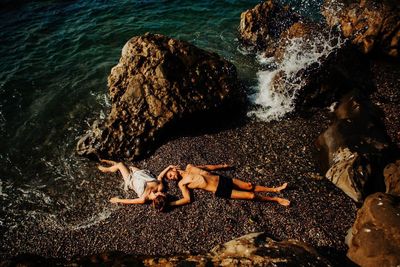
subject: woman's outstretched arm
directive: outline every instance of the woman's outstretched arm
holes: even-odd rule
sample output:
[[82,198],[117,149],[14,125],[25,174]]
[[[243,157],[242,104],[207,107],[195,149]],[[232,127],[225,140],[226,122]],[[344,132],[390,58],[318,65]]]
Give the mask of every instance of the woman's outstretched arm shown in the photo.
[[121,199],[117,197],[114,197],[110,199],[110,202],[113,203],[118,204],[116,203],[125,204],[144,204],[146,202],[144,198],[128,199]]

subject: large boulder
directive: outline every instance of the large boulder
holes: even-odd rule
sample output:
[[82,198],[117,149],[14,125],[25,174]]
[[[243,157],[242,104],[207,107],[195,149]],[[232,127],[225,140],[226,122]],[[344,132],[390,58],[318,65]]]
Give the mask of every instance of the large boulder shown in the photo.
[[214,53],[207,52],[188,43],[157,34],[145,34],[147,35],[134,37],[127,42],[123,48],[119,63],[112,69],[108,79],[109,94],[112,104],[111,110],[107,118],[103,121],[95,121],[92,126],[78,142],[77,151],[79,155],[97,155],[97,157],[134,159],[148,152],[167,128],[173,127],[182,120],[198,114],[203,114],[230,108],[237,108],[244,98],[234,65]]
[[325,177],[339,188],[355,201],[361,202],[365,196],[365,188],[367,183],[371,177],[371,165],[365,157],[361,156],[356,152],[353,152],[346,148],[339,148],[333,155],[333,163],[327,172],[326,171]]
[[385,168],[384,171],[385,182],[386,188],[386,193],[387,193],[395,195],[400,196],[400,160],[397,160],[396,162],[388,164]]
[[253,8],[243,12],[240,17],[239,34],[239,38],[242,43],[249,48],[251,48],[256,51],[264,51],[266,48],[275,47],[280,35],[294,23],[300,20],[300,16],[296,14],[287,6],[283,6],[277,1],[267,0],[257,5]]
[[376,193],[367,197],[361,209],[358,211],[356,220],[347,237],[346,242],[349,247],[347,255],[350,259],[359,265],[364,267],[387,266],[400,266],[400,197],[382,193]]
[[356,202],[362,202],[364,198],[373,192],[384,191],[384,184],[382,172],[386,162],[388,160],[387,155],[390,148],[390,141],[385,131],[381,119],[381,115],[378,109],[373,106],[372,103],[365,99],[349,95],[343,99],[335,111],[336,119],[318,138],[317,143],[318,148],[323,171],[327,170],[325,177],[341,189]]
[[376,47],[388,55],[395,57],[399,57],[400,39],[400,6],[398,0],[326,0],[324,4],[322,13],[325,17],[328,24],[332,27],[340,25],[340,29],[344,37],[349,38],[353,44],[357,46],[362,52],[367,53],[371,52]]
[[151,257],[130,255],[114,252],[82,257],[76,257],[69,261],[53,259],[46,259],[36,256],[23,256],[12,259],[8,261],[0,262],[1,266],[40,266],[45,265],[90,266],[94,265],[109,266],[207,266],[310,266],[320,267],[327,266],[332,266],[330,262],[317,253],[314,249],[302,242],[293,240],[289,240],[277,242],[267,237],[266,233],[253,233],[238,238],[216,247],[206,254],[194,255],[189,254],[185,255],[165,257]]

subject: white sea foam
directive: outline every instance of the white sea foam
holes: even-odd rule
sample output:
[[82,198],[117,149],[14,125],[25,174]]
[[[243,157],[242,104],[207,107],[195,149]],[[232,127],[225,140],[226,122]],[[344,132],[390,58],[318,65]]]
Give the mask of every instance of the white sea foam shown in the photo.
[[96,225],[101,222],[109,218],[112,213],[113,209],[104,209],[103,211],[99,213],[92,216],[85,221],[79,224],[75,225],[69,225],[69,227],[71,230],[75,230],[88,228],[92,226]]
[[0,180],[0,197],[5,198],[9,196],[7,194],[3,192],[3,181]]
[[[249,116],[254,115],[264,121],[280,120],[286,114],[294,110],[294,102],[299,90],[304,86],[305,82],[298,74],[301,70],[306,69],[314,64],[320,64],[322,60],[328,56],[338,48],[343,45],[343,41],[339,39],[336,35],[330,34],[326,37],[322,34],[315,34],[312,39],[296,38],[291,39],[289,44],[287,45],[283,54],[283,61],[277,62],[272,58],[266,58],[259,54],[257,58],[260,64],[268,65],[273,69],[258,71],[257,75],[258,83],[256,93],[250,97],[250,100],[257,105],[256,109],[249,112]],[[274,80],[278,74],[283,78],[278,88],[274,88]]]

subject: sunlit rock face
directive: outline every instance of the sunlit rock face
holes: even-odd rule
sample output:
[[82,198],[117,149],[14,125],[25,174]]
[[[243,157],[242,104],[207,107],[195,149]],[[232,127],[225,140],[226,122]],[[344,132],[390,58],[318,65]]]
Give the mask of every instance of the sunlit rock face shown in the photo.
[[333,27],[339,25],[343,36],[347,38],[364,53],[368,53],[374,50],[375,48],[390,56],[399,57],[400,39],[400,6],[398,0],[326,0],[323,7],[323,13],[328,24]]
[[354,262],[361,266],[398,266],[400,263],[400,200],[399,196],[395,196],[383,193],[375,193],[366,199],[362,207],[358,212],[356,220],[353,226],[349,231],[346,241],[349,247],[347,255]]

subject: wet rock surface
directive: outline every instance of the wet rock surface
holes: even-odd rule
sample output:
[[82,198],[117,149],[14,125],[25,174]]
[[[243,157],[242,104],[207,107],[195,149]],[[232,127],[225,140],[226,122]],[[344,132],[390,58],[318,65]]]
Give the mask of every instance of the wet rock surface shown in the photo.
[[168,257],[143,257],[118,253],[103,253],[95,255],[83,257],[76,257],[69,261],[52,259],[46,259],[29,255],[17,257],[8,262],[4,262],[4,265],[19,264],[27,266],[34,266],[42,264],[71,265],[83,266],[87,265],[118,266],[132,265],[139,266],[267,266],[279,264],[279,266],[332,266],[329,262],[320,255],[312,248],[306,244],[295,240],[287,240],[279,242],[273,240],[264,233],[253,233],[241,237],[215,247],[209,253],[197,255],[184,255]]
[[212,112],[214,117],[216,112],[228,107],[237,110],[244,97],[236,72],[235,66],[215,54],[204,51],[186,42],[173,39],[162,35],[147,34],[143,36],[134,37],[125,44],[119,63],[112,69],[108,79],[109,93],[112,104],[111,110],[107,118],[103,121],[95,121],[89,131],[78,141],[77,154],[89,156],[93,154],[103,158],[126,159],[132,159],[147,154],[163,136],[166,128],[173,128],[182,119],[188,119],[192,116],[202,113]]
[[326,19],[328,25],[332,27],[339,25],[343,36],[349,38],[353,44],[359,48],[364,53],[369,53],[375,49],[380,50],[387,55],[395,57],[399,57],[400,39],[400,8],[397,0],[386,0],[382,1],[376,0],[355,0],[345,1],[327,0],[324,4],[322,12]]
[[[255,51],[263,51],[272,47],[276,48],[280,35],[294,23],[299,21],[300,17],[291,10],[289,6],[283,6],[277,1],[268,0],[263,2],[248,10],[242,13],[240,19],[239,32],[240,36],[239,37],[242,43],[249,48]],[[268,52],[269,56],[273,56],[273,52]]]
[[347,237],[347,242],[349,246],[349,250],[347,254],[350,259],[361,266],[398,266],[400,263],[400,233],[400,200],[399,196],[395,196],[383,193],[375,193],[367,198],[364,203],[362,208],[358,211],[356,220]]

